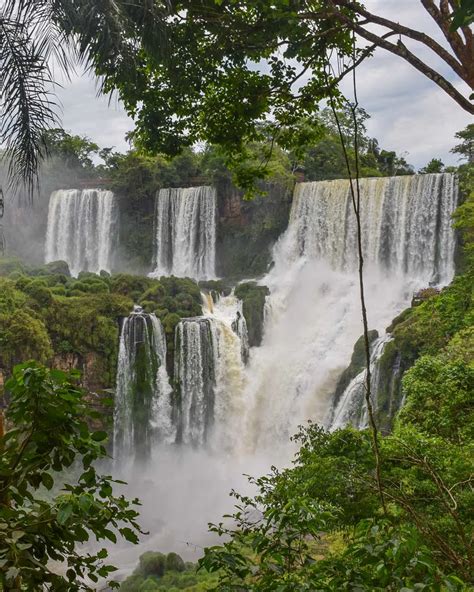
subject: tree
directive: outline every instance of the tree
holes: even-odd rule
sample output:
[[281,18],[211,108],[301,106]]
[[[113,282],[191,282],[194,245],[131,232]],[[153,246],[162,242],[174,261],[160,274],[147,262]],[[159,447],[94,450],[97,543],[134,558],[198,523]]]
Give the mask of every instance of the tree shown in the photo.
[[461,140],[461,143],[455,146],[451,151],[452,152],[461,155],[461,158],[465,158],[468,163],[474,163],[474,124],[469,124],[465,129],[458,132],[454,135],[457,139]]
[[442,173],[444,170],[445,166],[441,159],[437,158],[432,158],[426,166],[419,170],[419,173],[423,174],[436,173]]
[[[177,151],[181,146],[204,140],[227,149],[231,165],[237,160],[248,142],[262,137],[262,120],[269,123],[280,146],[290,148],[301,141],[302,128],[297,124],[306,118],[313,118],[320,100],[331,94],[340,99],[336,85],[379,47],[405,60],[437,84],[468,112],[474,113],[473,101],[455,89],[453,84],[406,47],[404,39],[415,41],[424,49],[428,48],[450,68],[454,77],[474,88],[473,32],[466,26],[452,31],[453,3],[422,0],[421,5],[433,18],[447,41],[449,50],[422,31],[389,20],[366,9],[362,4],[346,0],[317,1],[313,2],[281,0],[269,3],[246,0],[235,2],[207,0],[199,3],[190,1],[175,4],[176,12],[167,19],[170,52],[164,60],[149,59],[144,53],[141,66],[132,78],[107,66],[96,69],[104,77],[107,90],[117,89],[128,111],[136,120],[135,142],[150,150]],[[373,33],[373,25],[381,27],[380,35]]]
[[3,156],[9,162],[9,174],[12,187],[25,182],[30,198],[37,184],[39,163],[47,154],[45,131],[58,125],[54,95],[55,77],[51,66],[53,57],[57,68],[68,75],[75,63],[90,67],[100,64],[114,65],[115,70],[133,73],[137,56],[131,50],[130,41],[138,41],[139,46],[151,56],[157,55],[167,47],[163,40],[163,17],[167,10],[167,2],[147,2],[134,4],[121,0],[110,3],[100,3],[83,0],[7,0],[0,5],[0,142],[6,149]]
[[93,168],[93,161],[91,157],[98,153],[99,149],[98,145],[85,136],[72,135],[59,128],[55,128],[46,131],[43,137],[43,141],[46,149],[49,156],[58,156],[68,167],[75,168],[81,168],[89,170]]
[[[8,380],[5,386],[10,399],[7,412],[7,425],[11,426],[5,434],[0,428],[0,588],[5,591],[22,590],[93,591],[84,578],[97,582],[100,577],[106,577],[116,569],[105,562],[108,553],[104,548],[90,552],[83,551],[78,547],[93,537],[98,541],[109,540],[116,543],[117,534],[132,542],[138,542],[137,533],[141,532],[137,522],[136,499],[131,503],[122,495],[114,495],[112,486],[115,482],[108,476],[100,475],[94,466],[96,461],[107,456],[104,442],[107,436],[105,432],[90,432],[85,421],[91,414],[83,399],[83,392],[74,385],[75,375],[47,369],[35,363],[28,363],[14,367],[13,378]],[[59,571],[51,569],[51,561],[61,566]]]
[[[464,445],[456,446],[415,429],[406,427],[383,439],[384,467],[384,484],[390,504],[388,513],[383,516],[375,480],[373,459],[370,454],[370,434],[349,428],[330,434],[313,425],[301,430],[297,438],[301,445],[293,467],[253,480],[258,492],[254,498],[233,494],[237,501],[231,524],[211,525],[211,530],[226,539],[222,544],[206,549],[200,566],[211,571],[220,571],[219,590],[259,592],[278,591],[287,592],[357,590],[365,591],[434,590],[468,590],[460,578],[471,581],[472,552],[469,548],[468,535],[472,522],[469,516],[472,461]],[[448,491],[453,496],[448,505]]]
[[[447,48],[422,31],[390,20],[367,10],[362,3],[351,0],[304,0],[264,2],[253,0],[183,0],[131,3],[121,0],[111,3],[99,3],[88,0],[7,0],[0,10],[0,88],[2,109],[0,142],[6,144],[12,179],[25,181],[32,190],[40,159],[45,155],[44,130],[56,124],[54,102],[46,88],[55,81],[50,66],[50,56],[55,54],[63,69],[68,70],[71,55],[85,62],[100,79],[103,93],[117,90],[129,113],[137,122],[136,141],[148,149],[173,153],[200,140],[225,147],[230,163],[239,164],[246,142],[263,138],[259,124],[266,119],[270,122],[282,148],[301,144],[304,128],[298,122],[314,115],[320,100],[331,94],[338,96],[337,84],[380,47],[400,57],[436,83],[467,112],[474,113],[474,104],[453,83],[406,46],[404,39],[415,41],[443,61],[456,79],[464,82],[472,89],[474,84],[473,36],[469,24],[472,19],[472,0],[420,0],[423,7],[434,20],[446,40]],[[379,26],[380,33],[374,33],[373,25]]]

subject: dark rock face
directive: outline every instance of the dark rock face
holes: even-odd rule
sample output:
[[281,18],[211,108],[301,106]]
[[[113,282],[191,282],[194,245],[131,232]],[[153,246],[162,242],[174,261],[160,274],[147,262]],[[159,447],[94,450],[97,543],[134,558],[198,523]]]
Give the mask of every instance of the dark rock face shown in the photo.
[[104,370],[105,363],[103,358],[99,353],[93,352],[88,352],[83,355],[73,352],[55,354],[51,366],[66,372],[73,370],[79,370],[81,373],[80,385],[86,390],[85,398],[90,404],[92,408],[100,414],[100,418],[95,418],[91,423],[92,429],[110,429],[113,421],[113,407],[106,402],[110,397],[109,390],[114,388],[115,384],[109,384],[103,377],[109,375]]
[[[333,402],[334,409],[337,405],[340,398],[353,379],[366,368],[366,357],[364,335],[361,335],[354,346],[350,364],[342,373],[336,386]],[[379,336],[378,331],[372,329],[369,333],[369,343],[372,344]]]
[[235,294],[242,302],[242,311],[247,325],[249,346],[251,347],[261,345],[263,335],[265,302],[268,294],[269,296],[269,289],[265,286],[261,286],[254,282],[247,282],[238,285],[235,290]]
[[228,180],[223,180],[217,185],[218,207],[218,220],[216,253],[217,257],[216,266],[217,275],[221,277],[239,279],[263,275],[267,271],[271,261],[271,248],[286,228],[288,223],[292,197],[292,187],[274,183],[267,183],[260,185],[264,195],[258,196],[251,200],[243,200],[243,192],[234,187]]

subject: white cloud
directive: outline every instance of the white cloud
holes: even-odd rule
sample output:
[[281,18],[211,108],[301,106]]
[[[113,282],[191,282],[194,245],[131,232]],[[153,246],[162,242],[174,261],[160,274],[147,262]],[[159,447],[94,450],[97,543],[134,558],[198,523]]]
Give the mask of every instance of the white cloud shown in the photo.
[[133,122],[126,114],[120,103],[113,97],[109,104],[109,97],[102,96],[98,97],[95,83],[91,77],[85,74],[76,76],[69,82],[63,83],[63,87],[58,89],[57,93],[62,107],[62,125],[66,130],[78,135],[85,135],[103,147],[109,147],[114,146],[117,151],[125,151],[129,148],[125,138],[127,132],[133,129]]

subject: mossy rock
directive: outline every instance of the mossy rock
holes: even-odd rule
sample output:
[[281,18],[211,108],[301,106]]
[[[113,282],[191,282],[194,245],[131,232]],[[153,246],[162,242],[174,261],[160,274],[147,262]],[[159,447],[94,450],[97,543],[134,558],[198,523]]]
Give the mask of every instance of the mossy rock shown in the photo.
[[208,280],[206,281],[200,281],[199,284],[200,289],[206,292],[211,294],[214,299],[216,295],[221,296],[226,296],[230,295],[232,291],[232,287],[228,283],[223,280]]
[[233,294],[242,301],[242,312],[246,321],[248,333],[249,346],[260,346],[263,336],[265,301],[270,292],[268,287],[259,285],[255,282],[247,282],[237,285]]
[[70,277],[70,271],[69,266],[67,262],[62,260],[57,260],[59,261],[55,261],[45,264],[44,268],[47,273],[54,274],[58,274]]
[[[349,366],[343,371],[336,386],[333,401],[333,406],[336,406],[340,398],[352,380],[361,372],[366,368],[366,359],[365,340],[364,335],[361,335],[355,343]],[[378,338],[379,334],[376,330],[370,330],[368,334],[369,344],[372,344],[374,340]]]

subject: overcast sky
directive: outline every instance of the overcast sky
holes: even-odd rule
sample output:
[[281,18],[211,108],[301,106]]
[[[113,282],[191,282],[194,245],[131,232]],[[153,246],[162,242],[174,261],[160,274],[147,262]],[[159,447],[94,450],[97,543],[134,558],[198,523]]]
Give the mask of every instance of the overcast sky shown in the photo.
[[[472,117],[434,84],[401,59],[383,50],[378,50],[374,57],[362,64],[357,71],[359,102],[371,116],[368,125],[369,136],[377,137],[382,147],[402,153],[408,153],[407,160],[418,168],[425,165],[432,157],[439,157],[447,164],[457,164],[457,157],[449,152],[455,142],[454,134],[473,121]],[[76,134],[86,135],[103,147],[114,146],[116,150],[124,151],[128,148],[124,135],[133,128],[133,124],[115,99],[109,106],[107,98],[97,96],[94,82],[89,76],[77,76],[58,91],[63,110],[63,128]],[[367,0],[366,5],[373,11],[412,27],[421,29],[443,42],[435,25],[417,0]],[[458,83],[450,71],[436,58],[432,58],[428,49],[421,51],[426,58],[462,90],[464,84]],[[345,83],[343,89],[349,93],[350,84]],[[420,50],[418,44],[411,43],[411,47]]]

